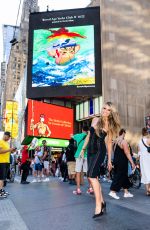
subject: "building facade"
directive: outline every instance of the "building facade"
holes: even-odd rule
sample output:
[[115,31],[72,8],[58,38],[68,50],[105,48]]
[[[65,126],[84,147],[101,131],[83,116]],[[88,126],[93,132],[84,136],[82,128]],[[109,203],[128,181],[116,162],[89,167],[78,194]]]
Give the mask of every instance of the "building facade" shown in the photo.
[[28,50],[28,32],[29,16],[30,12],[38,11],[38,0],[24,0],[22,8],[22,13],[20,26],[19,31],[18,39],[16,43],[12,44],[11,48],[8,62],[6,72],[6,83],[4,91],[4,95],[2,105],[3,103],[3,110],[5,107],[6,101],[14,99],[15,94],[18,88],[19,84],[21,80],[24,75],[25,67],[26,69]]
[[141,129],[145,124],[144,117],[150,113],[150,4],[149,0],[128,0],[124,1],[116,0],[93,0],[89,6],[100,6],[101,18],[101,22],[102,66],[103,94],[103,101],[111,101],[115,103],[120,113],[122,125],[129,130],[130,137],[133,137],[133,132],[135,135],[135,140],[138,133],[140,133]]
[[5,61],[7,66],[8,63],[10,54],[11,47],[11,45],[10,41],[14,38],[18,39],[19,27],[17,26],[7,25],[3,25],[2,29],[3,35],[3,61]]

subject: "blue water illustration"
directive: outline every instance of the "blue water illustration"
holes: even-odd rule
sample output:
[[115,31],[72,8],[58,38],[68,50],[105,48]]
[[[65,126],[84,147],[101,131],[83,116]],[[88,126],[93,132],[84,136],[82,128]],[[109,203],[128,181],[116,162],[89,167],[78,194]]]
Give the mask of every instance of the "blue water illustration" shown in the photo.
[[74,59],[65,65],[57,65],[54,59],[53,63],[49,58],[44,55],[34,59],[32,69],[32,87],[36,87],[57,86],[62,86],[66,85],[69,81],[71,81],[75,79],[79,79],[79,78],[83,80],[85,78],[87,79],[88,77],[93,78],[93,84],[95,81],[95,62],[93,52],[93,50],[87,50],[84,54],[76,56]]

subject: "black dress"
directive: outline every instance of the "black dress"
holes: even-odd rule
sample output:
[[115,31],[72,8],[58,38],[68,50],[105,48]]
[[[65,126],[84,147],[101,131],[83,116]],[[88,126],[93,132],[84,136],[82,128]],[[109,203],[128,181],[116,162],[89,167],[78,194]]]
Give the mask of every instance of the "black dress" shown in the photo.
[[113,181],[111,185],[110,190],[117,192],[119,192],[121,188],[128,189],[131,185],[131,184],[128,178],[128,160],[125,154],[123,149],[117,144],[116,147],[114,154],[114,176]]
[[90,129],[90,138],[88,147],[87,152],[87,157],[88,169],[87,176],[91,178],[96,178],[100,176],[100,167],[101,165],[104,161],[106,155],[106,151],[105,138],[107,134],[105,131],[101,131],[98,137],[97,135],[94,128],[92,126]]

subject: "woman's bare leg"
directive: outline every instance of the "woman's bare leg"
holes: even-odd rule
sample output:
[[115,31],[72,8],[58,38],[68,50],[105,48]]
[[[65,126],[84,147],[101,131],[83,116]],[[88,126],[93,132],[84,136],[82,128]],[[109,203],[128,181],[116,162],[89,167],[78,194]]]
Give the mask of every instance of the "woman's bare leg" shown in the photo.
[[93,188],[95,196],[96,207],[95,208],[95,214],[99,214],[101,212],[102,206],[102,196],[101,187],[99,182],[97,178],[89,178],[91,184]]

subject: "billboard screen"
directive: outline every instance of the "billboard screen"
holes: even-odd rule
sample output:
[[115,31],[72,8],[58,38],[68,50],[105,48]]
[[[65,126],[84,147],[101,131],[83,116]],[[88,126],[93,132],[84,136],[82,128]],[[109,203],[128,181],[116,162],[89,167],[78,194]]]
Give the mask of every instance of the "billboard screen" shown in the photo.
[[27,129],[27,135],[31,136],[42,137],[46,137],[64,139],[70,139],[73,133],[73,109],[68,108],[45,103],[33,100],[29,100],[28,102]]
[[18,102],[14,101],[6,101],[6,105],[5,118],[5,131],[9,131],[11,134],[12,138],[17,138],[18,136]]
[[99,7],[68,10],[54,11],[39,13],[33,13],[30,15],[29,30],[29,49],[27,91],[27,98],[39,98],[63,96],[92,95],[101,94],[101,59],[100,52],[101,48],[100,35],[100,11]]

